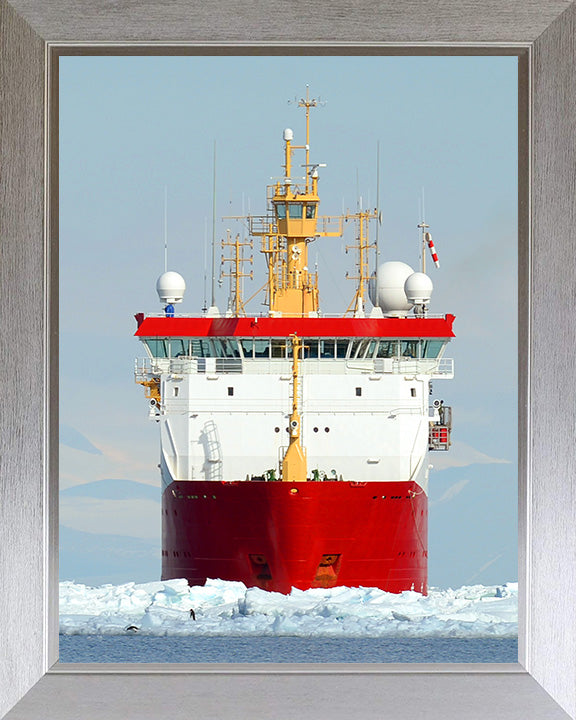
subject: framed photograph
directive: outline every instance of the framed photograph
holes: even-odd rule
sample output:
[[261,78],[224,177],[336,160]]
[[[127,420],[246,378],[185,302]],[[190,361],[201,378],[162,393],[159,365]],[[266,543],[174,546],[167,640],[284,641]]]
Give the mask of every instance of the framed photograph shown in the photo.
[[[163,56],[68,54],[63,47],[58,58],[60,335],[60,661],[217,661],[370,662],[516,662],[517,507],[518,57],[514,55],[346,55],[327,49],[323,55],[187,55],[184,48]],[[131,583],[146,583],[151,598],[145,613],[112,613],[99,600],[100,620],[93,615],[97,585],[114,584],[110,602],[128,607],[139,591]],[[185,286],[173,305],[160,302],[161,282],[181,279]],[[149,636],[167,632],[171,637],[151,655],[139,654]],[[426,296],[398,297],[397,283],[424,283]],[[80,653],[95,631],[102,637],[97,653]],[[173,581],[169,607],[156,581]],[[486,360],[486,345],[499,348],[493,368]],[[125,626],[142,638],[138,645],[122,636]],[[378,266],[378,298],[371,286]],[[291,176],[282,182],[282,162]],[[197,622],[187,620],[190,604]]]
[[574,278],[574,259],[566,241],[573,226],[572,95],[574,6],[568,3],[527,7],[519,2],[510,16],[482,5],[464,9],[456,2],[447,14],[437,18],[432,38],[421,4],[408,5],[401,14],[382,4],[372,10],[377,23],[363,17],[360,50],[391,42],[401,46],[445,43],[470,53],[470,46],[517,51],[528,81],[519,98],[530,118],[523,139],[530,146],[528,171],[520,185],[520,252],[527,252],[528,280],[520,289],[520,577],[525,586],[519,665],[509,668],[464,668],[448,675],[445,668],[388,668],[312,667],[234,667],[179,669],[147,668],[147,676],[138,675],[133,667],[84,668],[83,674],[54,664],[57,659],[56,493],[52,481],[56,476],[57,368],[53,360],[57,347],[57,305],[54,285],[57,251],[58,224],[50,191],[56,180],[50,160],[55,150],[49,108],[57,95],[57,84],[48,69],[60,42],[193,42],[205,54],[207,41],[235,44],[251,42],[253,27],[262,27],[264,44],[310,45],[316,53],[329,43],[351,49],[348,25],[340,24],[349,8],[318,8],[306,24],[295,18],[277,20],[278,7],[270,7],[265,28],[260,23],[262,8],[243,6],[240,23],[232,7],[212,7],[208,16],[181,5],[160,13],[150,5],[143,16],[130,7],[119,9],[115,23],[94,7],[90,18],[77,20],[64,1],[46,8],[2,1],[1,43],[4,69],[0,79],[0,97],[5,110],[0,139],[1,165],[11,170],[2,180],[2,324],[13,343],[3,358],[5,371],[16,380],[8,390],[2,429],[3,442],[9,437],[2,472],[3,544],[2,571],[11,581],[2,588],[4,644],[0,712],[8,712],[32,686],[30,693],[9,713],[12,718],[40,716],[67,717],[68,707],[88,718],[102,716],[102,696],[108,699],[107,717],[156,716],[167,709],[183,718],[192,698],[196,709],[222,717],[251,717],[266,714],[270,697],[290,714],[317,716],[325,707],[324,693],[342,694],[332,716],[383,717],[382,697],[404,704],[407,691],[414,698],[415,718],[424,704],[430,717],[485,716],[486,708],[507,712],[509,717],[560,718],[575,715],[574,679],[574,629],[565,619],[573,616],[574,568],[568,564],[576,543],[570,512],[575,490],[568,482],[574,463],[571,441],[575,413],[567,389],[573,384],[570,291]]

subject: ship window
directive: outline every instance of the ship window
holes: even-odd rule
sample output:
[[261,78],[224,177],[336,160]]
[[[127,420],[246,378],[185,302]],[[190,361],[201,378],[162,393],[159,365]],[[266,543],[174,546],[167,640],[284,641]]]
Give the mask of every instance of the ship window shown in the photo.
[[421,358],[437,358],[439,355],[444,345],[444,341],[440,340],[423,340],[421,347]]
[[313,204],[307,204],[306,207],[306,218],[308,219],[312,219],[316,217],[316,209],[317,207],[315,203]]
[[218,339],[216,339],[211,341],[213,349],[213,353],[214,357],[220,358],[224,357],[224,351],[222,341]]
[[214,353],[216,358],[235,358],[239,357],[238,343],[234,340],[228,339],[216,339],[211,341],[214,346]]
[[320,357],[329,359],[334,358],[335,354],[335,339],[328,339],[326,340],[322,339],[319,344],[320,346]]
[[191,341],[191,355],[195,357],[214,357],[214,352],[213,347],[211,343],[208,339],[202,338],[193,338]]
[[228,394],[228,396],[233,396],[234,394],[234,389],[233,387],[229,387],[227,388]]
[[397,353],[397,348],[398,344],[397,341],[384,340],[380,340],[378,346],[376,354],[376,358],[389,358],[396,357]]
[[304,341],[303,356],[305,358],[319,358],[319,345],[318,340],[314,339],[309,339]]
[[352,340],[350,344],[350,347],[348,357],[351,358],[356,357],[359,347],[362,341],[358,340]]
[[245,339],[239,341],[241,350],[244,358],[253,358],[253,339]]
[[177,397],[179,393],[179,387],[175,386],[173,389],[174,398],[175,397]]
[[285,340],[273,339],[271,341],[271,358],[286,358],[286,344]]
[[286,217],[286,204],[284,203],[275,203],[276,210],[276,214],[278,219],[285,219]]
[[366,355],[370,356],[373,354],[375,342],[365,339],[360,341],[356,347],[355,352],[353,357],[358,358],[362,358],[366,357]]
[[404,358],[418,358],[418,341],[401,341],[401,356]]
[[224,357],[236,358],[240,357],[237,340],[225,339],[222,341]]
[[336,340],[336,357],[341,359],[346,358],[347,352],[348,350],[349,340]]
[[291,202],[288,206],[289,210],[289,218],[303,218],[303,203],[295,203]]
[[411,391],[411,397],[416,397],[416,388],[412,388],[410,389]]
[[361,396],[362,394],[362,388],[360,387],[356,387],[355,392],[356,390],[356,396]]
[[167,358],[166,343],[164,340],[158,339],[151,339],[146,341],[145,341],[151,354],[155,358]]
[[[168,343],[170,347],[170,357],[174,358],[183,356],[187,355],[187,346],[185,349],[185,341],[182,339],[171,339]],[[188,344],[186,340],[186,347]]]
[[269,354],[270,340],[254,339],[254,357],[259,358],[268,358]]

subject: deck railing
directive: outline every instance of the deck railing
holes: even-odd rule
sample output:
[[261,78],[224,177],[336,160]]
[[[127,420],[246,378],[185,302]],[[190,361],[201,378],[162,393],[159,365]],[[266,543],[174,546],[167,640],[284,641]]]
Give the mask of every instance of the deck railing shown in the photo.
[[[141,381],[164,374],[180,375],[195,374],[219,375],[240,374],[272,374],[285,375],[287,379],[291,379],[292,367],[292,359],[264,358],[256,359],[185,357],[178,358],[136,358],[135,363],[135,376],[137,381]],[[302,361],[300,367],[302,375],[335,374],[381,374],[428,375],[435,378],[451,378],[454,374],[454,362],[452,358],[429,359],[372,358],[366,359],[309,358]]]

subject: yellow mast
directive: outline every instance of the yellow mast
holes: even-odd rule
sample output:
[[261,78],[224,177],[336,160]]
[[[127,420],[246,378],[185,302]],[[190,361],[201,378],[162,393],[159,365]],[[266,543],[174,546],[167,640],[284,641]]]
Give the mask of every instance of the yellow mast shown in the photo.
[[289,482],[305,482],[307,478],[307,464],[306,451],[301,444],[301,419],[299,411],[299,387],[300,373],[299,368],[302,340],[294,333],[291,337],[293,356],[293,381],[292,385],[293,393],[292,412],[290,416],[289,426],[290,442],[282,463],[282,481]]
[[[310,165],[310,109],[317,106],[317,99],[310,99],[307,87],[306,95],[297,105],[306,109],[306,145],[294,145],[292,129],[284,130],[285,153],[284,166],[285,177],[273,186],[269,199],[273,212],[272,224],[265,218],[250,218],[251,234],[264,237],[263,251],[267,256],[269,273],[268,282],[268,296],[271,316],[314,317],[319,309],[318,282],[317,274],[310,271],[308,260],[308,244],[318,237],[339,237],[342,233],[342,218],[318,218],[318,168],[320,164]],[[295,150],[305,150],[305,178],[292,177],[292,156]],[[298,186],[298,180],[304,180],[304,186]],[[322,224],[318,228],[318,219]]]
[[358,227],[357,244],[346,246],[346,253],[350,249],[358,249],[358,259],[357,263],[358,271],[358,275],[349,276],[346,272],[346,278],[358,281],[357,290],[351,302],[346,311],[345,315],[352,310],[355,313],[364,309],[365,300],[369,279],[369,250],[376,248],[376,244],[370,244],[369,239],[369,221],[378,217],[377,210],[371,211],[361,211],[354,214],[347,214],[345,217],[346,220],[352,219],[358,221]]
[[245,314],[244,305],[242,301],[241,278],[246,277],[253,279],[253,271],[246,273],[242,272],[242,264],[246,262],[253,263],[253,255],[248,258],[243,257],[243,248],[248,247],[253,248],[252,241],[244,242],[240,242],[240,235],[237,234],[234,241],[231,240],[231,234],[228,229],[226,240],[221,241],[222,248],[229,247],[233,248],[234,252],[234,256],[229,258],[221,256],[221,265],[227,262],[231,263],[231,272],[221,272],[221,279],[228,276],[234,284],[234,289],[231,288],[231,298],[234,304],[233,310],[235,316],[239,316],[241,313]]

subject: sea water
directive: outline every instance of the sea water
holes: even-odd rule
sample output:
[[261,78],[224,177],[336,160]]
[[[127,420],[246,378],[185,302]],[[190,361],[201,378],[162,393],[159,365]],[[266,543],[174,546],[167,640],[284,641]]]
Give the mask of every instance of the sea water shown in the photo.
[[140,636],[136,634],[131,636],[89,635],[61,635],[60,640],[60,662],[65,663],[516,663],[518,658],[517,638],[340,638],[260,637]]

